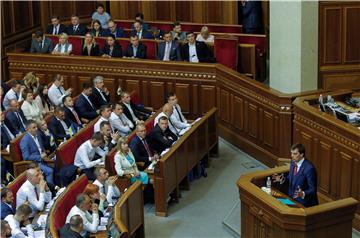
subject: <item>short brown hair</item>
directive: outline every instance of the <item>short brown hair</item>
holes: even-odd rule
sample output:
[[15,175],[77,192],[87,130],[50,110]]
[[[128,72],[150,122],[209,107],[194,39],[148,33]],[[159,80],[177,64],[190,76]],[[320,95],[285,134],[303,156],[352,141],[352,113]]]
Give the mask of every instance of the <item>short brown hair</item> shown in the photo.
[[300,154],[302,154],[303,157],[305,157],[305,148],[303,144],[299,143],[296,143],[291,146],[291,151],[295,150],[297,149]]

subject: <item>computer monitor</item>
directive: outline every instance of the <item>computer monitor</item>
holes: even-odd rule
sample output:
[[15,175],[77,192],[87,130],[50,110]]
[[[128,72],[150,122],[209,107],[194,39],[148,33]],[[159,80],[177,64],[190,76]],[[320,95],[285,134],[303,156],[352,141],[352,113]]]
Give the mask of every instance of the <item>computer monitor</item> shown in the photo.
[[340,120],[341,120],[348,123],[349,122],[349,118],[347,113],[342,112],[338,110],[335,110],[336,117]]

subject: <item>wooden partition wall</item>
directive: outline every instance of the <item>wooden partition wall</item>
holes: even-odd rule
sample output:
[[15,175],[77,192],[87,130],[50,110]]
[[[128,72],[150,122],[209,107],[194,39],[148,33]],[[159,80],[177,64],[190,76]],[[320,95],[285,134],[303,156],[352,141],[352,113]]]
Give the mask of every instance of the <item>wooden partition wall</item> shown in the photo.
[[[294,115],[293,140],[303,143],[306,148],[306,157],[314,163],[318,173],[318,191],[325,195],[325,199],[337,200],[348,197],[353,197],[360,201],[360,129],[354,126],[337,119],[331,114],[325,113],[320,111],[317,104],[318,94],[309,96],[299,97],[294,102]],[[336,100],[343,101],[351,95],[352,91],[342,91],[344,92],[330,93]],[[360,230],[360,206],[357,210],[353,224],[356,229]],[[322,94],[326,98],[327,94]]]
[[296,95],[287,95],[271,89],[256,81],[218,64],[198,64],[182,62],[166,62],[146,60],[116,59],[106,59],[97,57],[38,55],[25,53],[11,53],[9,57],[9,69],[12,79],[21,79],[26,72],[35,71],[43,83],[50,83],[54,74],[59,73],[63,75],[65,80],[65,87],[74,87],[74,95],[81,93],[81,84],[97,75],[103,75],[105,79],[105,86],[111,91],[111,100],[116,100],[116,91],[119,85],[124,90],[130,91],[137,90],[144,104],[158,109],[163,105],[165,96],[171,91],[176,92],[183,110],[191,119],[208,112],[213,106],[218,108],[218,115],[219,135],[236,145],[259,160],[271,166],[278,163],[278,158],[288,157],[288,151],[292,142],[291,134],[292,128],[292,102]]

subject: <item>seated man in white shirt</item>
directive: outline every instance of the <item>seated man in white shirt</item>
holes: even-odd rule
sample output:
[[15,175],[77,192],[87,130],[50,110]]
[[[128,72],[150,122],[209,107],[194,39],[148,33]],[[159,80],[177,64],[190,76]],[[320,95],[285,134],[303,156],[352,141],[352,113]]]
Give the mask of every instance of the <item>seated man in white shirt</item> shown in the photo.
[[113,129],[118,131],[122,137],[130,134],[134,128],[134,124],[129,120],[123,112],[123,107],[121,104],[117,103],[113,105],[113,113],[112,111],[109,121],[110,119],[110,123]]
[[18,101],[19,102],[23,101],[23,97],[22,94],[26,87],[19,82],[21,81],[15,80],[12,83],[12,88],[8,90],[8,91],[5,95],[2,102],[4,107],[6,110],[9,109],[10,105],[10,101],[14,99]]
[[48,96],[53,105],[58,106],[59,106],[62,104],[62,100],[64,96],[68,95],[72,95],[71,94],[73,90],[74,89],[70,88],[65,91],[65,90],[63,86],[64,82],[63,76],[59,75],[61,74],[56,74],[53,79],[53,83],[49,89],[48,92]]
[[163,106],[163,108],[162,112],[158,114],[154,121],[154,125],[155,127],[157,123],[158,124],[160,118],[164,116],[168,118],[168,126],[171,132],[175,134],[175,135],[179,137],[179,132],[182,130],[177,128],[171,118],[171,116],[173,113],[173,107],[171,104],[167,103]]
[[[94,132],[99,132],[100,130],[100,125],[102,121],[109,121],[109,119],[111,115],[112,109],[111,110],[111,105],[107,104],[106,105],[102,105],[99,110],[100,112],[101,117],[99,119],[95,124],[94,127]],[[112,127],[111,130],[113,131]]]
[[[80,168],[87,176],[89,180],[95,180],[96,178],[93,172],[95,166],[103,164],[104,159],[105,155],[101,149],[98,147],[104,143],[103,138],[103,137],[100,132],[97,132],[92,135],[91,139],[88,140],[83,143],[77,150],[75,156],[74,165]],[[102,158],[100,159],[95,159],[95,158],[96,153],[97,154]]]
[[96,177],[96,180],[92,183],[98,186],[99,188],[100,193],[104,194],[106,196],[108,204],[115,204],[121,194],[119,190],[115,184],[116,179],[117,181],[118,176],[113,176],[109,177],[109,174],[107,170],[102,166],[101,167],[97,167],[94,172]]
[[17,207],[26,202],[28,202],[33,212],[33,214],[44,210],[45,204],[51,201],[52,195],[42,175],[38,169],[31,168],[26,171],[26,175],[27,179],[17,192],[16,203]]
[[6,220],[1,220],[1,237],[5,238],[9,238],[12,237],[12,230],[9,224]]
[[[96,233],[98,229],[99,224],[99,220],[98,205],[95,203],[91,203],[91,200],[89,196],[85,194],[81,193],[76,198],[76,205],[72,207],[72,208],[67,216],[66,221],[66,223],[69,223],[71,218],[75,215],[80,215],[83,221],[83,226],[84,230],[81,233],[82,237],[88,237],[86,236],[88,232],[92,233]],[[91,208],[92,214],[89,213],[89,212]]]
[[[8,223],[10,225],[11,231],[11,237],[16,238],[34,238],[34,231],[30,222],[29,218],[32,212],[32,210],[30,206],[26,204],[21,204],[16,210],[16,211],[15,215],[8,215],[5,219]],[[21,229],[20,224],[24,225],[26,229],[27,235],[25,235],[23,231]]]
[[173,106],[173,112],[170,118],[175,127],[180,130],[185,129],[191,126],[187,121],[185,117],[183,116],[180,105],[178,104],[178,100],[175,93],[171,92],[168,94],[167,101],[168,103]]

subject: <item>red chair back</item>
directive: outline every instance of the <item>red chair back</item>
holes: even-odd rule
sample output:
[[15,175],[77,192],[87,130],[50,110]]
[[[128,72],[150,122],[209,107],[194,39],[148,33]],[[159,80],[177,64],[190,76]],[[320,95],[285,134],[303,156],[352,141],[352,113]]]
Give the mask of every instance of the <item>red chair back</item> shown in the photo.
[[106,43],[106,38],[98,37],[96,37],[95,40],[98,45],[99,45],[100,50],[102,50],[104,47]]
[[76,55],[80,55],[82,54],[82,50],[83,38],[78,36],[69,36],[68,40],[72,45],[72,54]]
[[77,136],[79,135],[75,135],[75,136],[71,138],[59,147],[56,152],[57,162],[58,169],[66,165],[69,165],[74,163],[74,160],[77,149],[79,147],[77,143]]
[[115,149],[111,150],[107,156],[106,160],[105,161],[105,166],[108,171],[110,175],[111,176],[112,176],[117,174],[115,169],[115,165],[114,158],[117,151],[116,152],[116,148],[113,148]]
[[59,38],[59,36],[55,35],[47,35],[47,37],[51,39],[54,47],[55,47],[56,44],[58,44]]
[[147,50],[147,59],[156,59],[157,44],[156,41],[152,40],[141,40],[141,41],[145,46],[146,44]]
[[13,181],[9,184],[7,186],[8,189],[12,191],[14,198],[13,207],[16,207],[16,196],[18,191],[22,185],[26,180],[26,172],[23,172]]
[[137,91],[135,91],[135,90],[130,93],[131,102],[134,104],[138,105],[142,104],[141,101],[140,97]]
[[21,151],[20,147],[20,143],[22,139],[26,132],[25,132],[10,142],[10,154],[12,158],[13,162],[18,162],[23,160]]
[[234,70],[237,68],[238,52],[237,47],[238,49],[238,41],[237,37],[229,37],[225,38],[221,37],[222,38],[215,37],[214,50],[214,54],[216,58],[217,63],[223,64],[224,65]]
[[123,53],[124,53],[129,44],[129,40],[124,38],[121,38],[117,40],[122,49]]
[[71,209],[76,203],[76,197],[81,193],[82,193],[88,182],[86,175],[83,175],[75,181],[71,183],[68,187],[63,193],[56,201],[49,215],[50,219],[50,231],[51,233],[56,232],[56,235],[58,230],[65,224],[66,220],[66,218]]

